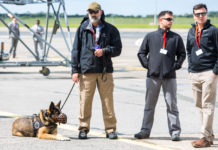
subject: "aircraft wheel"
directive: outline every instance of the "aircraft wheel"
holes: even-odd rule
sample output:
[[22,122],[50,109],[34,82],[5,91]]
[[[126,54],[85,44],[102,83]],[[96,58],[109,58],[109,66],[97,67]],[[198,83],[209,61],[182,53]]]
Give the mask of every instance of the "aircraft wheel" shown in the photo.
[[44,67],[43,66],[41,71],[40,69],[40,73],[44,75],[44,76],[48,76],[50,73],[50,72],[49,68]]

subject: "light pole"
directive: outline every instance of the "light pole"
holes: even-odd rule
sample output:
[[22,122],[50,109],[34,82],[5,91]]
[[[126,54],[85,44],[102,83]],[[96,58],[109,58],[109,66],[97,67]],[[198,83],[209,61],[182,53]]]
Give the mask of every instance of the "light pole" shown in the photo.
[[157,8],[157,0],[155,0],[155,6],[154,19],[154,25],[156,25],[156,20]]

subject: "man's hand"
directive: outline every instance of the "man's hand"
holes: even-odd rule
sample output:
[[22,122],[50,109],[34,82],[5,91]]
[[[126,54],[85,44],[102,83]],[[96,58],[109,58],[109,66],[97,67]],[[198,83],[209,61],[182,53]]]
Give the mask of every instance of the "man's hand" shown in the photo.
[[103,56],[103,50],[101,49],[96,49],[94,53],[95,56],[99,57]]
[[72,77],[73,82],[77,83],[79,80],[79,73],[74,73],[73,72]]

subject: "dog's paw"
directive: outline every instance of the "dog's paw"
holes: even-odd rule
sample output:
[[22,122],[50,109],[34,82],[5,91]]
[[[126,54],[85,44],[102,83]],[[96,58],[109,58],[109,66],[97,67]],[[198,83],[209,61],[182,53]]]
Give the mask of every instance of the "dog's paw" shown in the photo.
[[63,136],[62,141],[70,141],[70,138],[66,137],[64,137]]
[[62,141],[70,141],[70,138],[66,137],[63,136],[58,134],[57,136],[57,140]]

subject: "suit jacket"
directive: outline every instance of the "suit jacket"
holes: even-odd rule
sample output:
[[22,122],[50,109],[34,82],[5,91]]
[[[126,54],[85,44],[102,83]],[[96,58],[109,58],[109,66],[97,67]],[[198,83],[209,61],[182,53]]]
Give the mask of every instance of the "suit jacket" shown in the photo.
[[12,38],[18,38],[14,35],[16,34],[19,38],[20,35],[19,26],[19,24],[12,21],[13,22],[11,22],[8,24],[9,28],[9,37]]

